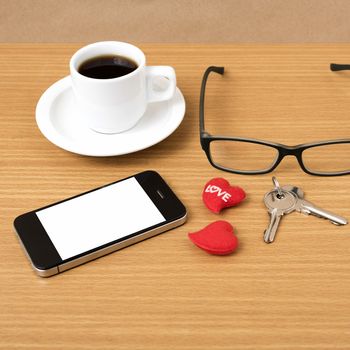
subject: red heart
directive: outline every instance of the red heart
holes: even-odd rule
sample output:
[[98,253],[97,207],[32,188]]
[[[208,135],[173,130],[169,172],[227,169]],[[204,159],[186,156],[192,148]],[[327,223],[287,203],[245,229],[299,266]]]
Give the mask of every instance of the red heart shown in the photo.
[[211,254],[220,255],[226,255],[231,253],[237,249],[238,245],[238,240],[234,233],[234,230],[231,224],[226,221],[220,221],[211,223],[201,230],[193,233],[188,233],[188,236],[191,241],[200,248]]
[[206,184],[203,191],[202,196],[203,201],[207,208],[215,213],[219,213],[223,208],[235,206],[241,202],[245,199],[246,195],[243,189],[237,186],[231,186],[227,180],[223,178],[213,178]]

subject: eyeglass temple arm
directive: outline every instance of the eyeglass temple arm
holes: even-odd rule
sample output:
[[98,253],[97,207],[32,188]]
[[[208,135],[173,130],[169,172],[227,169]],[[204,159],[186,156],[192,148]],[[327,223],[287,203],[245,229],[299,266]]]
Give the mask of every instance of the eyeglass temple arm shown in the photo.
[[[224,74],[224,67],[213,66],[209,66],[206,70],[203,76],[202,80],[200,96],[200,101],[199,112],[200,116],[199,121],[200,132],[201,134],[205,132],[204,113],[205,92],[207,80],[209,75],[211,72],[215,72],[222,75]],[[333,71],[350,70],[350,64],[339,64],[331,63],[329,68]]]
[[348,64],[339,64],[331,63],[330,66],[330,70],[333,71],[350,70],[350,65]]
[[206,69],[206,70],[203,76],[202,80],[200,96],[200,101],[199,112],[200,116],[199,121],[200,125],[200,132],[201,134],[205,132],[204,117],[204,110],[205,90],[208,77],[211,72],[215,72],[222,75],[224,74],[224,67],[211,66]]

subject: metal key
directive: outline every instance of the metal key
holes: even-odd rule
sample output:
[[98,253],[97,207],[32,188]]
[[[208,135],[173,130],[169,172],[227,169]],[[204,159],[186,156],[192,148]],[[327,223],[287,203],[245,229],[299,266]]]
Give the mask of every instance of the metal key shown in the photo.
[[264,241],[267,243],[272,243],[275,238],[279,223],[283,215],[288,214],[295,210],[295,206],[297,202],[297,196],[292,192],[280,188],[275,190],[271,191],[264,196],[264,202],[270,214],[270,223],[268,227],[264,233]]
[[329,220],[332,223],[336,225],[345,225],[349,222],[345,218],[318,207],[312,203],[304,199],[304,193],[299,187],[288,185],[282,186],[282,190],[295,194],[297,198],[297,202],[295,206],[295,210],[299,212],[307,215],[311,215]]

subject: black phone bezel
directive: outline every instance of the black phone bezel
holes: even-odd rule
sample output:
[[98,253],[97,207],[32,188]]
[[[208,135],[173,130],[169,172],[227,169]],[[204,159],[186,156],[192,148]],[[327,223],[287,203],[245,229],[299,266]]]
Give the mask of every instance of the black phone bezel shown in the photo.
[[[162,226],[186,216],[186,209],[182,203],[160,175],[154,171],[148,170],[116,181],[68,198],[34,210],[18,216],[14,221],[14,227],[34,267],[40,270],[48,270],[63,264],[100,250],[107,247],[144,233],[150,230]],[[63,260],[60,256],[45,230],[36,214],[36,212],[59,204],[101,189],[130,178],[135,177],[138,182],[165,218],[165,221],[156,225],[146,228],[114,241],[105,244],[67,259]]]

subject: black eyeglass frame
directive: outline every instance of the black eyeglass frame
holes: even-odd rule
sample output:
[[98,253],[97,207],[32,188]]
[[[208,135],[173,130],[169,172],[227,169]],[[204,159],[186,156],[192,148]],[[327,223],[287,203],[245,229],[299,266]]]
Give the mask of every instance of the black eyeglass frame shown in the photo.
[[[302,144],[291,146],[273,142],[251,138],[231,137],[216,135],[212,135],[205,130],[204,115],[205,89],[209,74],[213,72],[223,75],[224,73],[224,67],[209,66],[206,70],[203,76],[201,87],[200,98],[199,114],[200,144],[208,159],[211,165],[217,169],[236,174],[249,175],[265,174],[274,170],[280,163],[285,156],[290,155],[296,157],[300,166],[305,173],[318,176],[340,176],[350,174],[350,170],[346,170],[341,172],[318,172],[309,170],[303,163],[302,154],[305,150],[314,147],[335,144],[350,143],[350,139],[343,139],[329,140],[317,142]],[[215,163],[211,157],[210,148],[210,143],[214,141],[236,141],[259,144],[274,148],[278,151],[278,155],[270,167],[262,170],[252,170],[250,171],[236,170],[225,167]]]

